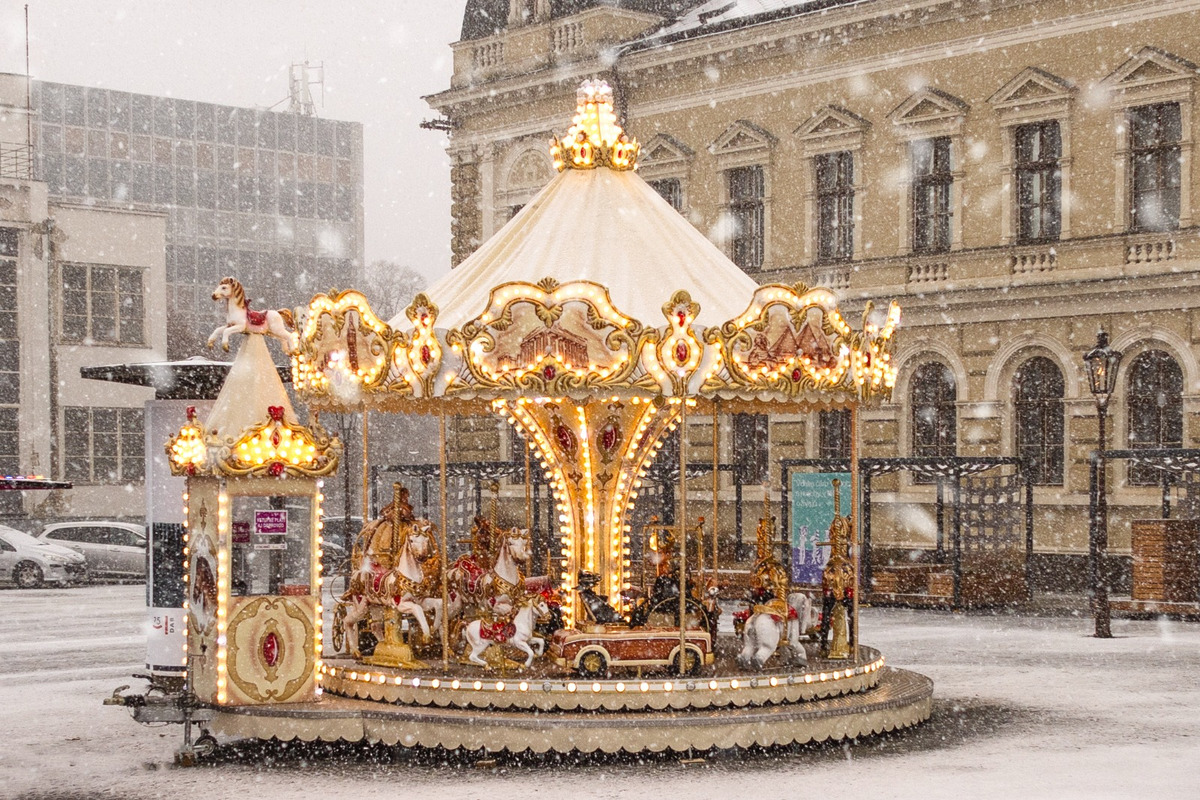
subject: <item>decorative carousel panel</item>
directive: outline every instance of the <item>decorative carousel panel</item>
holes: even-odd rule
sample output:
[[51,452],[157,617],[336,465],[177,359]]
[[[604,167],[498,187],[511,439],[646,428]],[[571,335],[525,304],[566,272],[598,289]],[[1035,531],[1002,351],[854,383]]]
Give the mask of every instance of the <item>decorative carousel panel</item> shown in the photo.
[[216,479],[190,479],[185,500],[187,507],[187,527],[185,547],[186,615],[188,652],[192,670],[193,691],[202,699],[210,702],[216,699],[218,690],[217,645],[218,640],[220,555],[218,531],[219,483]]
[[[363,394],[381,391],[388,386],[392,348],[405,346],[404,337],[375,315],[365,297],[357,291],[348,290],[332,295],[316,295],[311,302],[301,325],[297,352],[293,356],[293,383],[298,390],[317,404],[324,400],[345,404],[357,402]],[[398,381],[398,386],[407,387],[406,382]]]
[[447,335],[447,341],[463,361],[464,372],[447,389],[448,394],[486,389],[552,396],[579,394],[595,389],[630,389],[650,379],[639,367],[641,350],[657,338],[657,332],[620,313],[613,305],[606,287],[583,280],[560,285],[549,277],[538,284],[508,283],[493,289],[487,310],[479,317]]
[[223,474],[239,477],[252,476],[267,476],[278,477],[285,474],[297,476],[318,477],[331,474],[336,470],[342,447],[339,439],[331,436],[319,425],[304,426],[288,423],[282,406],[269,406],[264,424],[249,428],[235,441],[225,443],[213,460]]
[[891,365],[890,340],[899,320],[899,307],[893,303],[884,320],[876,322],[873,305],[868,303],[863,315],[863,331],[855,332],[838,311],[835,294],[825,289],[810,289],[803,284],[793,286],[767,285],[759,288],[746,312],[718,328],[707,329],[704,340],[719,347],[720,359],[708,369],[702,388],[705,393],[770,394],[789,400],[843,391],[862,399],[889,395],[895,381],[895,368]]
[[245,705],[310,701],[315,698],[316,678],[315,634],[316,596],[256,596],[230,599],[225,664],[228,683],[226,704]]

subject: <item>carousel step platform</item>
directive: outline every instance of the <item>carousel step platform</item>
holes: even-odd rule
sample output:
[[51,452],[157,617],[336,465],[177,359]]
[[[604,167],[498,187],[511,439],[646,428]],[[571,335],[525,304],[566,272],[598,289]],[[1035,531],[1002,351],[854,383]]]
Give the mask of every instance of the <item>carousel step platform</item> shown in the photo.
[[623,711],[602,713],[586,710],[553,712],[551,721],[544,712],[428,706],[414,707],[327,695],[315,703],[220,709],[209,728],[222,737],[314,741],[364,741],[414,747],[520,752],[636,752],[783,745],[861,737],[909,727],[927,719],[932,711],[932,680],[912,671],[884,667],[875,686],[865,691],[799,703],[723,708],[718,714],[709,709]]

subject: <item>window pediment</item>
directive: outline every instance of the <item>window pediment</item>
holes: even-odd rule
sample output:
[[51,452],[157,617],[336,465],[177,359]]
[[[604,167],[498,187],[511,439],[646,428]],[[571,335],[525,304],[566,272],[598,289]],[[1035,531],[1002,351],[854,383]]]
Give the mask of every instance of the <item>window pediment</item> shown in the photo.
[[773,135],[764,129],[746,120],[738,120],[729,126],[708,148],[711,153],[717,156],[737,154],[755,150],[768,150],[773,147],[777,140]]
[[1111,90],[1120,103],[1129,104],[1167,99],[1174,95],[1185,93],[1190,89],[1190,83],[1200,71],[1196,65],[1186,59],[1147,45],[1102,81],[1101,85]]
[[690,162],[694,155],[693,150],[669,134],[659,133],[654,136],[648,141],[642,144],[638,161],[639,170],[644,171],[649,170],[657,172],[663,170],[682,169]]
[[1065,116],[1076,89],[1069,81],[1034,67],[1028,67],[998,90],[988,101],[993,106],[1004,125],[1011,125],[1042,119]]
[[871,123],[864,118],[842,107],[830,105],[816,111],[810,119],[796,128],[794,132],[801,140],[809,156],[832,151],[861,148],[865,134],[871,128]]
[[934,88],[925,88],[910,96],[887,116],[895,127],[910,136],[921,136],[944,135],[957,132],[970,107],[967,103],[956,97]]

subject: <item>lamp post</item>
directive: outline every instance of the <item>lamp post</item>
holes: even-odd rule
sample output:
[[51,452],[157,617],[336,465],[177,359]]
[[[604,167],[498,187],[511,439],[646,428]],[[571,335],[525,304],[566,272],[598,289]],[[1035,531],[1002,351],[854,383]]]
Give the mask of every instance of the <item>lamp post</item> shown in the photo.
[[1108,402],[1116,386],[1117,375],[1122,353],[1108,346],[1108,333],[1102,330],[1097,333],[1097,345],[1083,356],[1087,370],[1090,391],[1096,399],[1098,424],[1097,471],[1097,490],[1090,534],[1089,548],[1091,559],[1092,603],[1096,638],[1111,638],[1110,617],[1107,589],[1107,553],[1106,444],[1106,415]]

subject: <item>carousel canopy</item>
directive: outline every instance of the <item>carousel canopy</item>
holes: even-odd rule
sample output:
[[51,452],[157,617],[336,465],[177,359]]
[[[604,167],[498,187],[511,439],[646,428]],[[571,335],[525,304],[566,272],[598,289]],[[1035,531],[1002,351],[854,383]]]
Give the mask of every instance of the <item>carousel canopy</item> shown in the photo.
[[[661,305],[679,289],[686,288],[700,309],[695,321],[702,326],[718,325],[744,312],[758,285],[632,170],[564,170],[494,236],[425,293],[440,307],[438,327],[460,327],[487,307],[493,289],[501,285],[521,282],[535,285],[547,277],[559,282],[588,281],[607,287],[612,303],[624,314],[649,324],[662,320]],[[388,322],[396,330],[412,327],[403,312]]]

